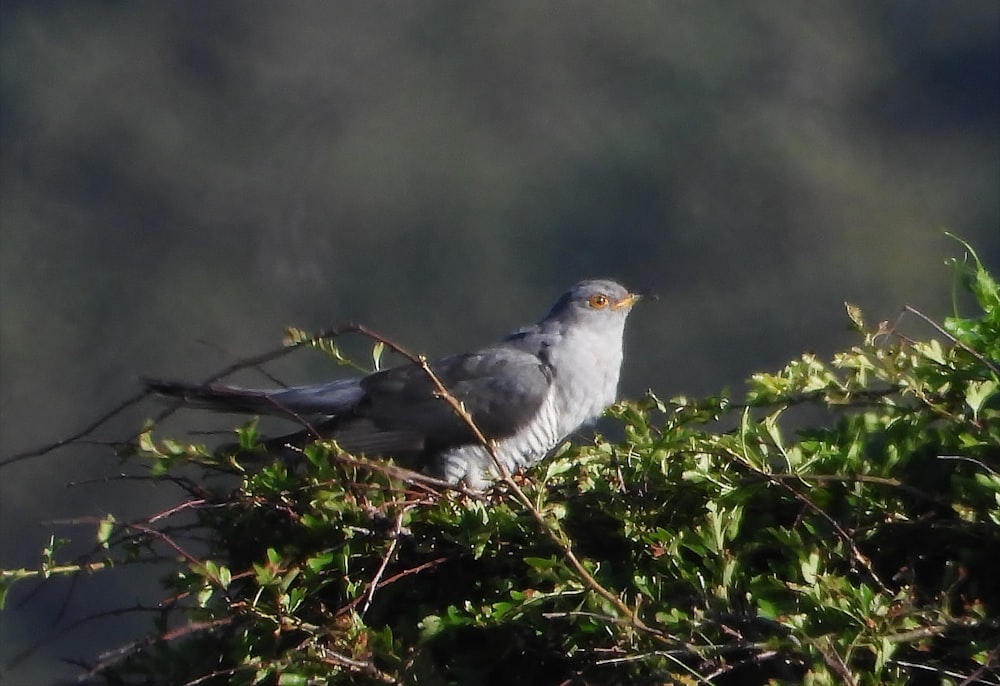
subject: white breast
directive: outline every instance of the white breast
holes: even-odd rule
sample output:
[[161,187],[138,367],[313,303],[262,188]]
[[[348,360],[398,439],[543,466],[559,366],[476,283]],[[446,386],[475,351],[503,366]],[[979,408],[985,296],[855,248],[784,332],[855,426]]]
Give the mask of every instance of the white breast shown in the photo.
[[[582,425],[597,418],[616,398],[622,360],[621,346],[608,350],[605,341],[589,341],[581,335],[565,338],[548,351],[550,362],[556,371],[551,388],[536,416],[516,434],[499,442],[496,454],[509,472],[528,467],[540,461],[555,445]],[[468,445],[446,451],[439,456],[440,462],[435,469],[443,479],[453,482],[463,482],[473,488],[484,488],[496,471],[492,456],[481,445]],[[568,372],[568,365],[572,365],[572,373]]]

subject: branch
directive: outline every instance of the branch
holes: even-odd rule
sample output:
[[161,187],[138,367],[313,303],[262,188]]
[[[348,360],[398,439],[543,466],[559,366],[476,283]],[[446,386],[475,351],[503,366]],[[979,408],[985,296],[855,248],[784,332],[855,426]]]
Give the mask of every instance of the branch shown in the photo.
[[966,344],[949,333],[940,325],[931,318],[915,308],[909,305],[904,305],[904,311],[913,314],[925,322],[960,348],[968,353],[989,369],[996,375],[1000,376],[1000,369],[978,352]]

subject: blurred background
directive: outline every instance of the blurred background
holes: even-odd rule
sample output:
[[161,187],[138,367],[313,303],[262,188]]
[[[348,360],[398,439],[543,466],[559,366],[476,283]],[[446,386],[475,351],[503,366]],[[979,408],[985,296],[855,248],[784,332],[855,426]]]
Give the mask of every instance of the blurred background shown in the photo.
[[[952,311],[951,277],[943,261],[963,251],[943,230],[968,238],[995,272],[1000,269],[1000,4],[992,0],[869,2],[669,2],[167,3],[5,2],[0,5],[0,458],[62,438],[138,391],[138,375],[200,379],[240,357],[278,347],[286,325],[315,329],[351,320],[363,322],[416,351],[437,355],[487,342],[541,316],[561,291],[582,277],[609,275],[662,296],[635,311],[628,330],[623,396],[714,393],[809,350],[825,355],[853,342],[842,302],[858,303],[870,320],[894,319],[906,303],[940,319]],[[150,615],[116,615],[114,610],[157,601],[156,569],[15,587],[0,618],[0,660],[5,684],[46,684],[80,672],[66,660],[92,660],[149,628]],[[35,567],[51,532],[80,540],[65,556],[91,549],[95,529],[63,519],[151,514],[179,500],[170,486],[102,480],[126,470],[106,448],[75,446],[0,469],[0,565]],[[317,352],[302,352],[275,367],[289,383],[325,379],[344,372]],[[122,438],[160,408],[144,404],[98,432],[99,438]],[[232,419],[186,414],[172,420],[177,437],[194,428],[231,429]],[[110,616],[75,625],[97,611]]]

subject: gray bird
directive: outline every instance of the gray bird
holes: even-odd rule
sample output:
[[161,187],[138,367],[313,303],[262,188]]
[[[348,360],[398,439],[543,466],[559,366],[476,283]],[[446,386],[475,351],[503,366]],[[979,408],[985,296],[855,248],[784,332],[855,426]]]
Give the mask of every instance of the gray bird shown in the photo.
[[[461,402],[485,437],[494,443],[499,459],[509,473],[536,464],[564,438],[597,417],[615,401],[623,357],[623,336],[626,319],[640,295],[611,280],[598,279],[581,281],[562,295],[539,323],[518,330],[496,344],[472,352],[442,357],[429,365],[448,391]],[[146,379],[147,390],[181,400],[187,405],[228,412],[275,415],[307,420],[314,431],[300,433],[300,439],[317,433],[335,440],[345,450],[354,454],[415,458],[427,475],[481,490],[497,475],[493,459],[449,405],[436,395],[434,383],[418,365],[408,364],[360,377],[282,389],[253,389],[224,385],[204,386]]]

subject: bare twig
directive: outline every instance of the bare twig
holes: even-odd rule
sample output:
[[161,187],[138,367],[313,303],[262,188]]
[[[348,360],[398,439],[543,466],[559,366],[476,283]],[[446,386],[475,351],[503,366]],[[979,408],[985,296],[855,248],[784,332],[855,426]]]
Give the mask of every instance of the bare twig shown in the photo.
[[148,392],[143,392],[124,401],[80,430],[62,439],[38,448],[14,454],[0,460],[0,469],[27,459],[44,455],[64,446],[69,445],[89,435],[128,408],[140,402],[148,396]]
[[203,562],[175,542],[171,537],[156,529],[137,523],[133,522],[122,524],[123,527],[144,533],[155,539],[160,541],[169,547],[186,560],[192,566],[199,570],[217,586],[222,587],[222,582],[213,574],[209,570]]
[[[204,339],[197,339],[196,342],[224,355],[238,362],[242,360],[242,356],[214,342]],[[273,383],[281,387],[287,387],[287,384],[264,368],[263,363],[253,366],[254,370]]]
[[988,654],[982,666],[971,674],[958,685],[961,686],[968,686],[978,683],[987,683],[983,677],[985,674],[989,673],[994,676],[998,676],[996,670],[994,669],[997,659],[1000,654],[1000,645],[998,645]]
[[843,475],[829,474],[811,474],[781,473],[765,475],[768,480],[787,480],[809,482],[831,482],[852,484],[857,483],[865,483],[885,486],[903,491],[927,501],[936,503],[951,508],[951,504],[939,498],[893,478],[862,474],[847,474]]
[[[406,569],[380,581],[375,586],[379,590],[401,579],[411,575],[416,574],[444,563],[451,558],[443,556],[428,561],[414,567]],[[368,596],[367,594],[356,597],[339,608],[335,612],[334,616],[339,617],[349,612]]]
[[207,673],[190,681],[185,682],[180,686],[197,686],[206,682],[212,680],[222,677],[230,677],[240,672],[255,670],[258,668],[254,665],[239,665],[239,666],[223,670],[218,670]]
[[956,455],[938,455],[936,459],[943,460],[963,461],[974,464],[990,474],[991,476],[996,477],[1000,475],[997,471],[986,464],[983,461],[964,456]]
[[405,507],[397,515],[395,519],[389,547],[384,556],[378,569],[369,584],[364,603],[360,611],[362,617],[366,614],[371,605],[375,594],[379,586],[379,583],[395,553],[398,545],[399,536],[401,535],[402,523],[405,512]]
[[231,615],[204,622],[194,622],[163,633],[159,636],[151,637],[125,645],[112,652],[92,666],[88,666],[88,670],[81,680],[92,677],[150,646],[162,642],[169,642],[192,634],[209,630],[232,623],[234,619]]
[[146,521],[151,524],[157,521],[171,516],[182,511],[192,509],[201,509],[210,504],[206,499],[197,499],[183,502],[173,507],[151,516]]
[[149,607],[138,605],[117,608],[89,614],[65,625],[52,632],[48,635],[33,642],[29,646],[13,656],[6,664],[3,671],[8,671],[13,669],[29,658],[39,649],[78,628],[86,624],[102,619],[141,612],[163,613],[163,607]]
[[828,666],[849,686],[857,686],[857,683],[847,667],[843,659],[834,648],[832,639],[828,636],[824,636],[819,638],[814,644],[820,652]]
[[768,660],[783,655],[779,651],[773,650],[763,650],[745,659],[734,662],[727,662],[712,672],[704,676],[708,683],[712,683],[714,679],[727,673],[732,672],[744,665],[751,664],[758,664]]
[[316,646],[316,650],[321,655],[321,660],[333,666],[342,667],[348,667],[356,671],[359,671],[384,683],[394,684],[399,683],[394,677],[387,673],[380,670],[370,662],[347,657],[336,652],[324,646]]
[[912,670],[920,670],[934,673],[941,676],[956,680],[962,679],[961,685],[970,685],[975,684],[981,686],[1000,686],[1000,679],[992,681],[987,681],[984,677],[986,672],[980,673],[977,671],[973,680],[973,675],[968,675],[955,671],[936,666],[895,659],[891,659],[887,662]]

